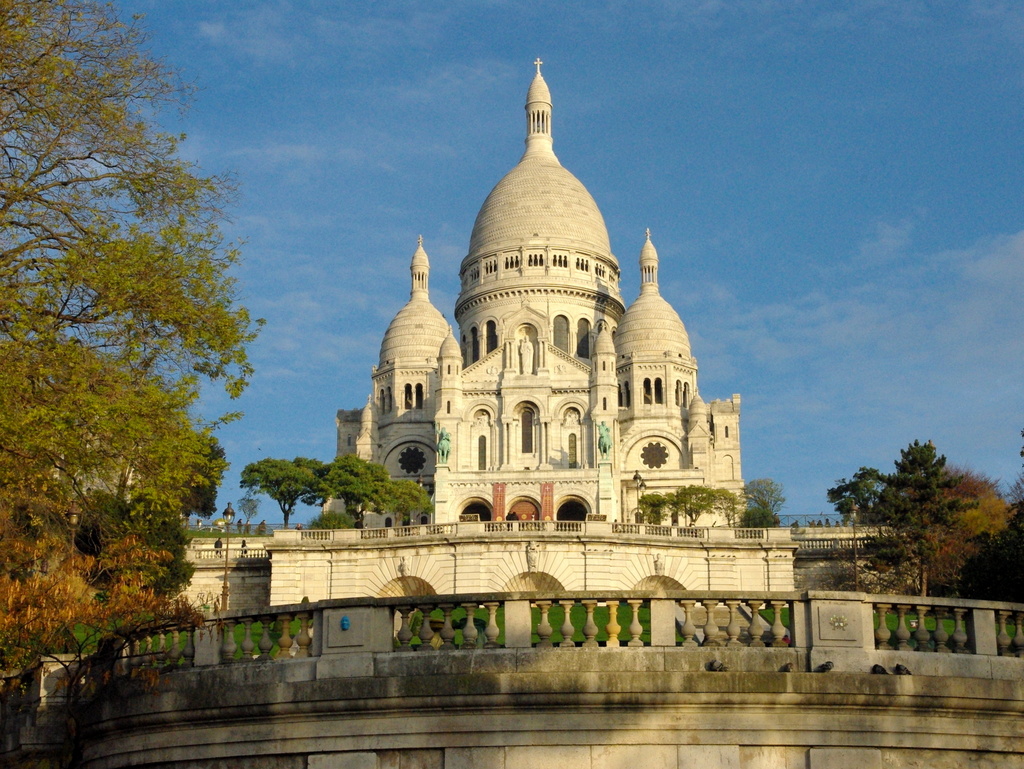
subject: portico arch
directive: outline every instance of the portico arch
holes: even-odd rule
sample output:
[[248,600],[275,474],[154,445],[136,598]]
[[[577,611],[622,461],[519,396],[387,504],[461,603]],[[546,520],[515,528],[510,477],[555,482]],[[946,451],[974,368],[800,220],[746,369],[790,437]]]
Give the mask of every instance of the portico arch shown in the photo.
[[565,521],[584,521],[590,511],[589,507],[583,499],[576,497],[568,497],[560,501],[557,509],[556,516],[556,520]]
[[527,498],[518,498],[512,502],[506,515],[506,520],[538,520],[540,516],[540,510],[539,506],[534,500]]
[[377,597],[393,597],[414,596],[437,595],[436,590],[425,580],[419,577],[411,576],[403,576],[391,580],[383,586],[377,594]]
[[490,504],[481,499],[470,499],[460,511],[460,515],[478,515],[480,521],[488,521],[492,520],[492,510]]

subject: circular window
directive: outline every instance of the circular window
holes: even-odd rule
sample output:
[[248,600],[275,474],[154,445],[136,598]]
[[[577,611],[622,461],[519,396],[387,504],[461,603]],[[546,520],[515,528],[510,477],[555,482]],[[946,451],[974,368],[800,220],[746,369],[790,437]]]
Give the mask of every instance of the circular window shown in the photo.
[[412,446],[403,450],[399,456],[398,463],[402,470],[408,474],[414,474],[419,472],[425,466],[426,460],[424,452],[418,447]]
[[644,465],[652,469],[657,469],[663,466],[668,460],[668,451],[666,447],[660,443],[656,442],[652,442],[644,447],[641,454],[641,458]]

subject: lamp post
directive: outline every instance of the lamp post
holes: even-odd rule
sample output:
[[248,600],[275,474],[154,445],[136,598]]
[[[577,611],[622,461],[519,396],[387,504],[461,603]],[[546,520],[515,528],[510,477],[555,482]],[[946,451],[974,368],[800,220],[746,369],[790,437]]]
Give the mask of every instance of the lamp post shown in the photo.
[[640,524],[641,510],[639,505],[641,496],[646,488],[646,484],[638,469],[633,476],[633,480],[636,490],[636,507],[634,511],[635,522]]
[[229,597],[228,567],[230,544],[230,528],[235,512],[230,502],[222,513],[222,518],[225,523],[225,551],[224,572],[220,610],[223,612],[227,610]]

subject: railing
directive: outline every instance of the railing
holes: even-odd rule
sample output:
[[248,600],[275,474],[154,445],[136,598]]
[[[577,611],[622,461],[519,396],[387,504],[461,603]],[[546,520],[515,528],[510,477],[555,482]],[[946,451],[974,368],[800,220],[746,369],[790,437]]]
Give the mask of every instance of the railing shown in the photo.
[[759,540],[790,541],[790,531],[786,529],[740,529],[595,521],[532,521],[499,521],[465,522],[365,529],[307,530],[281,530],[275,538],[275,544],[288,541],[311,542],[328,542],[354,540],[385,540],[440,536],[478,536],[482,534],[502,535],[535,534],[558,534],[599,536],[618,535],[720,541],[740,539],[747,540]]
[[[502,594],[353,599],[270,609],[256,613],[238,612],[211,619],[205,628],[164,632],[132,643],[125,657],[123,669],[147,667],[165,670],[224,663],[297,659],[358,651],[386,652],[442,652],[456,649],[577,648],[648,647],[684,651],[706,649],[823,651],[838,647],[864,655],[894,652],[926,653],[938,660],[945,654],[1024,658],[1024,605],[901,596],[867,596],[857,593],[781,593],[756,595],[697,593],[664,597],[632,592],[588,593]],[[361,643],[334,648],[321,636],[350,619],[359,625]]]
[[[231,547],[228,556],[231,561],[242,559],[266,559],[270,556],[264,546],[247,546],[244,550],[237,544]],[[188,553],[191,558],[197,560],[218,560],[223,561],[225,557],[225,548],[216,548],[211,545],[200,548],[192,547]]]

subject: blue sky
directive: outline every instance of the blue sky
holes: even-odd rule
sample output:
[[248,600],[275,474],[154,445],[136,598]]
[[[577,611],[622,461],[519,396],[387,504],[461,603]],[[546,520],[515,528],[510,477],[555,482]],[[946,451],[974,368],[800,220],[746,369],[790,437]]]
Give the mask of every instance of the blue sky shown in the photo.
[[[246,393],[233,403],[212,390],[202,404],[207,417],[239,408],[246,416],[219,431],[231,463],[219,501],[237,500],[240,468],[261,457],[333,457],[335,410],[363,405],[383,330],[408,297],[408,263],[421,233],[431,261],[431,299],[450,321],[458,288],[457,275],[477,210],[494,184],[516,163],[522,151],[524,98],[538,55],[553,96],[555,153],[593,194],[606,219],[628,303],[638,292],[637,258],[648,226],[661,257],[660,287],[688,327],[705,400],[742,394],[743,477],[771,477],[786,486],[788,515],[828,512],[825,489],[865,465],[886,468],[913,439],[932,440],[948,458],[1009,482],[1019,473],[1024,384],[1024,4],[1010,1],[814,0],[611,2],[187,2],[183,0],[119,0],[124,13],[143,13],[152,52],[200,87],[189,113],[162,115],[165,128],[189,134],[183,152],[207,173],[233,173],[241,190],[226,232],[242,244],[245,261],[237,274],[244,303],[268,323],[251,351],[257,371]],[[274,521],[277,506],[266,500],[261,514]]]

